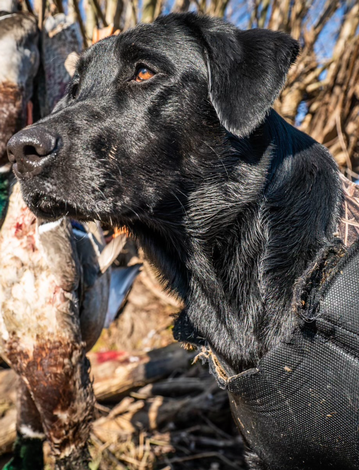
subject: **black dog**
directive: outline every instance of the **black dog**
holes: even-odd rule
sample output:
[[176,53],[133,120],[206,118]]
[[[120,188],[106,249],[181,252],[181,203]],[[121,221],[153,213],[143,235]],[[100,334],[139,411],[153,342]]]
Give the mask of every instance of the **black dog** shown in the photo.
[[[215,371],[224,380],[249,368],[256,368],[260,360],[279,345],[289,342],[298,317],[291,307],[295,284],[318,254],[333,242],[342,204],[342,194],[336,165],[326,149],[309,137],[286,123],[271,107],[299,50],[297,42],[285,34],[264,30],[241,31],[222,21],[192,14],[172,15],[158,18],[152,25],[140,25],[124,34],[101,41],[83,54],[66,97],[59,103],[51,115],[13,137],[9,144],[9,156],[21,181],[25,199],[30,208],[41,217],[58,218],[66,213],[75,218],[96,219],[127,227],[139,240],[149,257],[159,269],[167,286],[185,301],[186,309],[177,319],[175,332],[178,339],[209,347]],[[299,432],[288,451],[284,444],[282,455],[269,456],[266,449],[272,449],[275,443],[263,444],[250,438],[250,431],[242,428],[242,432],[257,455],[252,458],[252,468],[288,469],[293,468],[331,468],[359,468],[338,464],[339,460],[318,443],[308,453]]]

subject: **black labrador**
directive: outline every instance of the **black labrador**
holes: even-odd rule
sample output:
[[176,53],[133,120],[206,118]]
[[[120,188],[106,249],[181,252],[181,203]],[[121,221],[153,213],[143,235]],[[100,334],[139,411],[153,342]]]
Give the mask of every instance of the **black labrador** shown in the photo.
[[[164,284],[185,302],[186,308],[176,319],[175,335],[179,340],[199,345],[211,359],[220,382],[248,370],[256,370],[260,360],[280,345],[289,341],[297,320],[292,304],[294,286],[316,256],[333,243],[342,204],[342,194],[337,165],[324,147],[287,123],[271,108],[299,51],[298,43],[286,34],[258,29],[243,31],[220,20],[192,14],[172,14],[157,19],[153,24],[141,25],[118,36],[101,40],[82,55],[67,94],[49,116],[14,136],[9,143],[8,150],[15,174],[21,181],[25,201],[37,215],[47,218],[58,218],[66,214],[79,219],[97,219],[111,224],[125,225],[138,240],[161,273]],[[253,451],[249,460],[251,468],[275,469],[332,467],[318,443],[309,462],[295,453],[296,445],[303,455],[300,434],[288,451],[284,445],[280,463],[268,456],[264,443],[250,440],[250,431],[240,422],[241,430]]]

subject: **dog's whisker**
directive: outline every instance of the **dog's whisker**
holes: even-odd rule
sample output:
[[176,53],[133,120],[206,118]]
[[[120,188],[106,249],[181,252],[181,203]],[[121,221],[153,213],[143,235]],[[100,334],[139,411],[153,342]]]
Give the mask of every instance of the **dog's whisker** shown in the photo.
[[183,211],[184,215],[186,212],[186,210],[183,204],[174,192],[171,192],[171,194],[178,202]]

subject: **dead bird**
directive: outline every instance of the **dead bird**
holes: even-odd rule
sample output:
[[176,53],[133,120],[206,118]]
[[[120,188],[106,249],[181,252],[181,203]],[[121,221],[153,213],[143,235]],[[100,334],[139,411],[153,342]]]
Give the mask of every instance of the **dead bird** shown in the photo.
[[[102,329],[107,310],[110,277],[108,272],[102,275],[98,261],[104,243],[98,225],[94,224],[84,231],[80,239],[74,234],[69,219],[64,218],[54,223],[43,224],[26,208],[21,195],[19,185],[15,185],[11,195],[6,217],[0,233],[0,352],[20,377],[22,393],[18,401],[18,441],[29,448],[29,441],[47,438],[57,462],[57,468],[87,468],[88,455],[87,442],[92,416],[94,397],[88,374],[88,364],[84,353],[93,346]],[[40,444],[32,442],[32,448],[37,449]]]
[[[119,237],[104,250],[105,244],[99,224],[74,225],[67,217],[53,223],[42,223],[25,207],[18,184],[14,185],[11,169],[6,156],[6,143],[14,133],[32,121],[29,103],[33,90],[33,82],[39,64],[38,33],[35,18],[28,14],[18,12],[16,3],[0,1],[0,137],[0,354],[19,375],[17,435],[13,459],[5,466],[7,470],[38,470],[43,467],[42,442],[47,437],[58,469],[86,468],[89,457],[87,446],[94,400],[85,353],[93,346],[102,330],[107,310],[110,284],[110,266],[124,243],[124,238]],[[116,310],[116,306],[112,303],[111,310]]]

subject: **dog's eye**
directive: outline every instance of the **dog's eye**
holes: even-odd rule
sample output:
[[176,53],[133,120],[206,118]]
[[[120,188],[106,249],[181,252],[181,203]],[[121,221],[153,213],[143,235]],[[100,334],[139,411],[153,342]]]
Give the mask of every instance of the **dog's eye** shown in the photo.
[[134,79],[137,82],[142,82],[148,80],[154,76],[156,74],[149,69],[145,67],[140,67],[136,72]]

